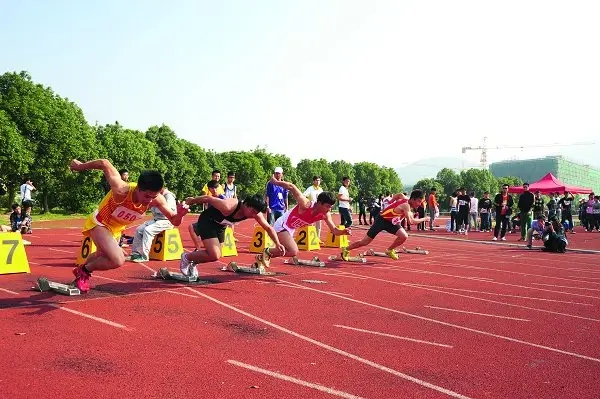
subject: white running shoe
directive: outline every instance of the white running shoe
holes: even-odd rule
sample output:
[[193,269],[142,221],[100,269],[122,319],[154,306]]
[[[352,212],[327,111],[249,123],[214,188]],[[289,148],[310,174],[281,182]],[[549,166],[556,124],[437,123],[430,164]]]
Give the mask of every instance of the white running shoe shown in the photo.
[[191,276],[190,272],[190,268],[193,266],[193,262],[192,262],[188,260],[185,252],[184,252],[181,257],[180,266],[180,270],[183,275],[187,276]]

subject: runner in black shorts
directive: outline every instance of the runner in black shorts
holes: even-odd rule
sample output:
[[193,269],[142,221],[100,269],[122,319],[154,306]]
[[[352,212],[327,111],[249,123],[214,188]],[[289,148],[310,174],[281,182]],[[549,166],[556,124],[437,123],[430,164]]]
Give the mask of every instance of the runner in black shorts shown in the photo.
[[263,214],[266,210],[266,204],[262,195],[256,195],[249,197],[242,201],[236,198],[223,199],[216,197],[203,195],[203,196],[187,198],[185,202],[189,205],[204,203],[210,205],[205,211],[201,213],[194,227],[194,231],[202,240],[204,249],[182,254],[180,268],[184,275],[197,277],[198,275],[195,265],[201,263],[215,261],[221,258],[221,245],[224,241],[224,234],[227,226],[234,224],[249,218],[254,218],[271,238],[275,244],[276,248],[284,249],[277,236],[273,227],[268,224]]
[[412,209],[416,209],[423,201],[424,195],[421,190],[414,190],[408,198],[402,193],[394,195],[386,208],[381,211],[363,239],[352,244],[347,247],[342,249],[341,257],[347,260],[350,255],[349,251],[370,244],[373,240],[381,231],[385,231],[396,236],[396,240],[386,249],[386,254],[393,259],[399,259],[394,249],[403,244],[408,237],[407,233],[400,225],[403,219],[406,219],[409,224],[416,224],[426,221],[426,217],[414,219]]

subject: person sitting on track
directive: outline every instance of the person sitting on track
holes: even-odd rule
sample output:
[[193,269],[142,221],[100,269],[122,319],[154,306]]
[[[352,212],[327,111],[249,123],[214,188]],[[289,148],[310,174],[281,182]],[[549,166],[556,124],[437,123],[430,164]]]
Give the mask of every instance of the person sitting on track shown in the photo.
[[72,160],[70,166],[72,171],[84,171],[92,169],[102,170],[107,181],[111,188],[94,212],[86,220],[83,231],[84,236],[90,237],[97,247],[97,251],[88,257],[85,263],[72,271],[76,277],[74,284],[82,292],[87,292],[90,288],[89,280],[93,271],[115,269],[125,264],[125,256],[117,241],[126,227],[144,216],[149,207],[156,206],[169,220],[175,226],[180,225],[183,217],[188,211],[186,204],[178,204],[176,213],[171,210],[161,192],[165,183],[160,172],[152,170],[143,171],[140,175],[137,183],[129,183],[122,180],[120,174],[107,159],[99,159],[94,161],[84,162]]
[[285,248],[285,250],[277,248],[266,248],[263,253],[256,256],[256,260],[265,267],[270,267],[270,258],[288,255],[293,256],[297,255],[298,251],[297,243],[294,238],[294,233],[297,228],[303,227],[314,223],[317,221],[324,220],[333,235],[351,235],[351,230],[347,228],[341,230],[337,228],[332,219],[330,211],[336,200],[336,196],[332,193],[328,192],[323,192],[318,195],[314,203],[303,195],[303,194],[294,184],[282,180],[278,180],[273,177],[270,182],[275,185],[280,186],[288,190],[297,201],[297,205],[284,213],[281,217],[276,220],[273,227],[277,233],[279,240]]
[[264,229],[274,242],[276,249],[285,252],[284,246],[280,243],[273,227],[269,225],[264,215],[267,207],[263,196],[258,194],[247,198],[242,201],[237,198],[227,198],[223,199],[208,195],[187,198],[184,202],[188,205],[199,204],[205,204],[209,206],[198,216],[198,222],[194,224],[194,233],[201,238],[204,248],[199,250],[182,254],[180,265],[181,272],[187,276],[198,277],[198,272],[196,268],[196,264],[216,261],[221,258],[221,245],[224,241],[226,227],[252,217]]
[[546,227],[545,224],[546,218],[544,214],[539,214],[537,218],[532,223],[526,234],[527,248],[532,249],[532,239],[540,240],[542,239],[542,235]]
[[421,203],[424,197],[423,191],[419,190],[413,190],[409,198],[401,193],[394,195],[389,204],[380,213],[376,218],[374,223],[367,232],[366,236],[362,239],[342,249],[341,258],[347,260],[350,256],[350,251],[357,248],[370,244],[373,240],[381,231],[385,231],[396,236],[396,238],[385,252],[391,259],[399,259],[395,249],[403,244],[408,237],[407,231],[400,226],[405,217],[409,225],[421,223],[426,221],[426,217],[414,219],[412,208],[416,209]]

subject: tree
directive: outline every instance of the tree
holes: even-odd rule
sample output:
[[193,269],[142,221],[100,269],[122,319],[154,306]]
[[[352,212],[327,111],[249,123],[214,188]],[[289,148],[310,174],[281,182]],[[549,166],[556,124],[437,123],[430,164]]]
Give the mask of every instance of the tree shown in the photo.
[[492,192],[497,188],[497,180],[489,170],[472,168],[470,169],[461,171],[460,175],[462,184],[469,192],[474,191],[477,198],[481,197],[483,193],[487,191]]
[[227,171],[235,171],[236,175],[236,182],[239,182],[238,192],[238,196],[242,198],[246,196],[264,192],[265,185],[268,180],[268,177],[265,172],[259,159],[258,160],[252,152],[233,151],[221,153],[220,155]]
[[443,193],[448,196],[455,192],[457,189],[461,187],[462,183],[461,177],[455,172],[451,169],[447,168],[444,168],[437,173],[436,179],[443,187]]
[[[73,191],[68,179],[71,175],[67,164],[74,158],[86,158],[96,152],[95,138],[81,111],[74,103],[57,95],[50,89],[34,83],[28,73],[6,73],[0,77],[0,109],[5,111],[25,140],[34,155],[34,161],[27,169],[38,190],[38,197],[41,201],[44,213],[50,209],[53,201],[63,193]],[[86,196],[86,192],[93,189],[86,187],[80,187],[82,198]]]
[[2,165],[0,177],[3,179],[7,186],[8,195],[3,198],[5,207],[9,207],[11,202],[14,200],[17,188],[22,182],[23,177],[29,172],[29,168],[33,163],[34,155],[29,144],[20,133],[17,127],[11,120],[6,112],[0,109],[0,165]]
[[296,167],[296,173],[304,189],[312,185],[313,179],[312,181],[313,176],[321,176],[321,187],[326,191],[331,191],[335,186],[336,182],[336,178],[327,160],[320,158],[322,159],[314,160],[304,159],[299,162]]
[[391,193],[398,193],[403,191],[403,185],[401,180],[396,171],[392,168],[386,168],[384,167],[380,169],[382,176],[382,183],[385,187],[385,191],[389,191]]

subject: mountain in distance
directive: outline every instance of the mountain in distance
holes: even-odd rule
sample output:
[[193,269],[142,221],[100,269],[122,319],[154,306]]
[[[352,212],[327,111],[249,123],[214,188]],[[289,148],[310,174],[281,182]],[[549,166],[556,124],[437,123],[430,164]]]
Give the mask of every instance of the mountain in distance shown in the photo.
[[471,163],[461,158],[455,157],[435,157],[420,160],[402,167],[395,169],[403,184],[405,192],[406,191],[413,187],[419,180],[427,178],[435,178],[438,172],[444,168],[450,168],[459,174],[462,169],[477,168],[481,165],[476,163]]

